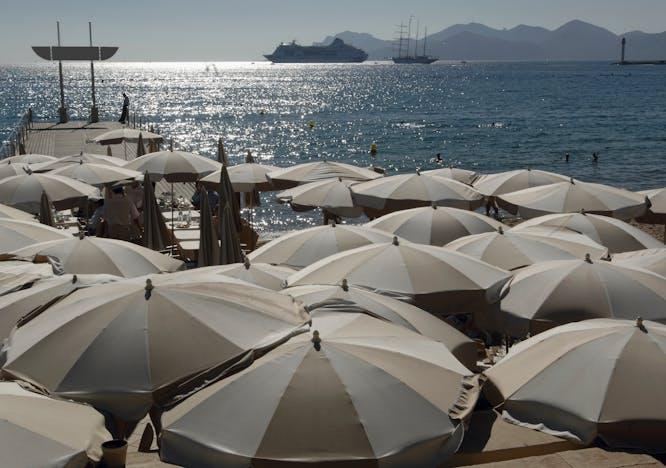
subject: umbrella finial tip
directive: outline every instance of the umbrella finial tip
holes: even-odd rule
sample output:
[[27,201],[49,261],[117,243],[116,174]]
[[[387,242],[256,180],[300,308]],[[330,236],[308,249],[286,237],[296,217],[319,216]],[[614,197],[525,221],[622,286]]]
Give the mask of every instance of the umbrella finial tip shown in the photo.
[[499,226],[498,229],[498,233],[503,235],[504,233],[503,227],[501,226]]
[[72,284],[75,284],[78,280],[78,278],[76,274],[74,274],[72,278]]
[[646,332],[647,332],[647,330],[644,325],[643,323],[644,319],[643,318],[639,316],[636,320],[636,327],[640,329],[641,331]]
[[146,279],[145,290],[145,299],[148,300],[151,296],[152,291],[154,288],[151,279]]
[[319,351],[321,342],[320,334],[318,330],[314,330],[313,332],[311,341],[312,341],[316,350]]
[[438,206],[436,201],[434,201],[431,203],[431,207],[434,209],[437,209]]
[[245,268],[248,269],[250,268],[251,264],[249,258],[246,256],[245,255],[243,263]]
[[348,280],[345,278],[343,278],[341,283],[341,287],[344,291],[348,291]]
[[591,257],[589,253],[586,253],[585,256],[585,262],[592,264],[592,262]]
[[397,236],[393,236],[392,244],[396,246],[400,245],[399,244],[399,240]]

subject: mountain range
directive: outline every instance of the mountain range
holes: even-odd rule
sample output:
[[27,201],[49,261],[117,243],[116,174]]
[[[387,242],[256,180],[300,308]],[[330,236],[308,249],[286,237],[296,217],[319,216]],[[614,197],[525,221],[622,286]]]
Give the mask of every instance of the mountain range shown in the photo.
[[[618,35],[604,28],[578,20],[573,20],[554,30],[534,26],[520,25],[510,29],[496,29],[477,23],[457,24],[427,36],[427,53],[445,60],[586,60],[619,60],[621,37],[627,38],[626,60],[649,60],[666,59],[666,32],[656,34],[633,31]],[[379,39],[370,34],[347,31],[325,38],[320,44],[329,44],[336,37],[368,52],[370,61],[386,59],[397,53],[395,45],[396,41]],[[412,38],[410,50],[414,50],[415,43],[420,53],[424,50],[422,38],[416,44]]]

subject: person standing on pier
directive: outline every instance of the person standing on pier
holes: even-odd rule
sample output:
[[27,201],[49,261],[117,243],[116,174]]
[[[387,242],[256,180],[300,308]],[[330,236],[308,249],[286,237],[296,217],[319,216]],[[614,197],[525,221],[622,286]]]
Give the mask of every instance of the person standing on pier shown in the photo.
[[122,93],[123,97],[123,103],[121,116],[119,120],[117,120],[121,123],[126,123],[129,119],[129,105],[130,103],[129,98],[124,92]]

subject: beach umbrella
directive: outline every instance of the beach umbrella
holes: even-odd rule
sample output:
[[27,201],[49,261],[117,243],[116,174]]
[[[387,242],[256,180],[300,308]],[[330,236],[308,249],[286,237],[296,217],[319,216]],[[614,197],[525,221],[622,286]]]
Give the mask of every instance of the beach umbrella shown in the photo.
[[[190,391],[187,381],[200,374],[213,378],[243,359],[251,360],[255,351],[269,349],[296,333],[310,318],[301,306],[286,296],[236,280],[216,275],[208,276],[153,275],[78,290],[16,329],[10,339],[3,374],[8,377],[24,380],[57,396],[87,403],[112,416],[118,422],[136,422],[143,418],[152,406],[168,404],[182,392]],[[120,426],[114,436],[126,435]]]
[[382,177],[382,175],[368,169],[344,163],[327,161],[312,162],[299,164],[271,172],[267,175],[276,190],[282,190],[294,187],[302,184],[334,178],[340,178],[345,180],[364,181],[373,180]]
[[0,165],[19,164],[23,165],[30,164],[35,164],[55,161],[57,158],[53,156],[44,155],[40,154],[23,154],[5,158],[0,161]]
[[358,182],[336,178],[301,185],[281,192],[275,195],[279,202],[284,203],[289,203],[292,208],[296,211],[306,211],[318,208],[325,210],[335,215],[343,217],[355,218],[363,215],[363,209],[354,205],[351,194],[350,187]]
[[61,168],[64,166],[81,163],[89,163],[105,165],[116,167],[122,166],[127,162],[119,158],[97,154],[80,152],[81,153],[59,158],[53,161],[32,165],[31,168],[34,172],[45,172]]
[[36,281],[54,276],[53,267],[48,263],[43,263],[35,264],[31,262],[16,260],[7,260],[3,259],[0,263],[0,296],[16,291],[28,288]]
[[31,172],[32,168],[26,164],[18,163],[11,163],[0,165],[0,180],[6,179],[6,178],[18,175],[23,175]]
[[435,204],[441,206],[447,206],[464,209],[475,209],[481,206],[483,197],[475,190],[469,186],[451,179],[424,174],[418,171],[414,174],[400,174],[354,185],[351,189],[353,198],[356,205],[369,209],[374,213],[384,214],[390,212]]
[[155,196],[153,185],[149,174],[145,172],[143,183],[143,243],[144,247],[158,251],[164,250],[169,243],[169,232],[164,219],[159,209]]
[[481,193],[486,196],[496,196],[529,188],[552,184],[559,182],[568,181],[570,178],[556,173],[539,170],[526,169],[524,170],[516,170],[492,174],[481,175],[474,181],[473,186]]
[[84,468],[100,461],[102,456],[101,443],[113,439],[104,426],[104,417],[92,408],[63,400],[56,400],[29,390],[14,382],[0,382],[0,460],[0,465],[4,467],[21,468]]
[[33,215],[24,211],[2,204],[0,204],[0,219],[9,219],[25,221],[31,221],[35,222],[37,221]]
[[571,231],[553,231],[536,227],[515,232],[511,230],[505,231],[500,227],[497,231],[467,236],[451,242],[444,247],[477,258],[485,262],[506,270],[514,270],[540,262],[552,260],[571,260],[583,258],[586,254],[590,254],[592,258],[597,259],[607,255],[607,249],[584,235]]
[[0,202],[31,213],[38,214],[41,201],[42,193],[46,193],[56,209],[63,210],[73,207],[89,199],[98,199],[102,196],[97,188],[70,178],[56,175],[32,173],[10,177],[0,181]]
[[[261,206],[261,200],[259,190],[255,188],[244,193],[244,205],[248,208],[253,208]],[[254,164],[255,162],[254,158],[250,150],[248,150],[245,159],[245,164]]]
[[202,274],[212,274],[221,275],[238,279],[257,286],[276,291],[281,290],[286,279],[296,271],[287,267],[271,265],[264,263],[252,263],[246,256],[243,263],[237,263],[194,269],[185,271],[178,274],[193,274],[197,275]]
[[163,179],[171,183],[180,182],[194,182],[220,168],[220,164],[211,159],[192,153],[181,151],[175,151],[167,150],[147,154],[131,161],[124,166],[124,168],[144,173],[148,172],[154,182]]
[[88,237],[81,235],[77,237],[67,236],[67,238],[43,242],[15,250],[11,253],[20,258],[33,258],[37,256],[46,256],[56,258],[66,274],[107,274],[121,276],[126,278],[140,276],[152,273],[171,272],[179,270],[183,267],[183,262],[146,248],[132,243],[120,240],[96,237]]
[[451,353],[463,364],[469,369],[476,369],[477,355],[477,346],[472,340],[445,322],[435,317],[421,309],[405,302],[358,287],[349,286],[345,280],[339,285],[311,285],[299,286],[283,289],[280,293],[289,295],[302,302],[314,318],[318,311],[331,312],[329,311],[343,312],[364,313],[403,327],[444,344]]
[[[254,163],[245,163],[232,166],[227,166],[228,173],[234,192],[250,192],[255,190],[264,191],[268,191],[273,190],[272,186],[266,175],[270,172],[280,169],[275,166],[265,165]],[[218,186],[220,179],[220,175],[221,169],[220,169],[203,178],[201,182],[210,186]]]
[[373,243],[384,243],[392,241],[392,236],[381,231],[360,226],[331,224],[306,229],[289,233],[271,241],[249,254],[249,258],[254,262],[266,263],[286,266],[298,269],[305,267],[331,255]]
[[623,221],[611,217],[592,214],[584,212],[579,213],[568,213],[547,215],[527,220],[512,229],[515,232],[537,226],[550,229],[554,232],[567,229],[584,234],[596,242],[607,247],[611,254],[642,249],[663,247],[662,243],[641,230]]
[[444,248],[399,241],[395,236],[392,242],[368,245],[329,256],[297,272],[288,279],[288,286],[297,286],[309,284],[340,284],[344,278],[351,285],[362,286],[378,292],[403,298],[432,313],[441,315],[468,313],[475,311],[481,312],[499,301],[499,290],[510,278],[510,273],[473,258]]
[[588,445],[598,439],[611,448],[663,451],[666,428],[666,393],[663,386],[666,381],[666,326],[640,319],[630,320],[592,320],[561,326],[531,338],[513,347],[505,358],[485,373],[488,378],[483,390],[492,404],[500,404],[505,418],[514,423]]
[[649,200],[650,204],[648,212],[636,221],[658,224],[666,224],[666,188],[661,188],[659,189],[655,189],[637,192],[643,195]]
[[389,213],[366,224],[365,226],[378,229],[416,243],[442,246],[459,238],[469,235],[495,231],[501,227],[509,229],[501,223],[491,218],[472,211],[448,207],[440,207],[434,205],[430,207],[423,207]]
[[[147,131],[128,128],[121,128],[105,132],[91,139],[90,142],[97,143],[101,145],[106,145],[123,144],[125,160],[127,160],[127,143],[138,143],[140,138],[143,141],[151,141],[158,143],[163,141],[163,137],[157,134]],[[139,170],[140,173],[145,171]]]
[[666,323],[666,278],[646,270],[631,269],[606,260],[593,261],[588,257],[584,260],[565,260],[537,263],[518,272],[502,292],[500,327],[511,336],[524,337],[529,333],[534,334],[562,324],[594,318],[607,318],[630,319],[641,316],[647,319]]
[[81,161],[79,164],[70,164],[51,171],[50,174],[68,177],[93,186],[101,186],[118,182],[135,180],[142,178],[142,173],[122,167],[93,163],[85,163]]
[[618,254],[612,256],[612,261],[623,267],[644,269],[658,274],[662,276],[666,277],[666,248],[662,247],[663,248],[647,249],[630,252],[626,252]]
[[219,209],[224,208],[223,199],[229,207],[233,222],[237,233],[242,232],[242,226],[239,203],[237,199],[229,177],[227,166],[222,166],[220,172],[219,183],[217,190],[220,199],[219,204]]
[[219,258],[219,265],[225,265],[243,262],[244,255],[240,244],[240,240],[238,236],[230,203],[225,202],[220,198],[221,208],[222,206],[219,222],[220,233],[219,236],[220,243]]
[[[185,466],[211,467],[224,466],[263,466],[267,467],[302,464],[308,466],[438,466],[458,449],[464,432],[461,420],[471,409],[477,397],[477,378],[451,355],[444,345],[406,329],[364,314],[342,313],[326,313],[313,318],[313,332],[295,337],[255,362],[250,367],[195,394],[163,416],[164,428],[161,436],[160,457],[163,461]],[[457,414],[450,410],[454,406],[461,408]]]
[[199,233],[199,247],[197,259],[197,267],[203,267],[217,265],[220,259],[220,246],[215,226],[214,226],[208,198],[208,193],[206,189],[201,187],[199,192],[200,194],[200,210]]
[[451,166],[443,168],[439,168],[431,170],[423,171],[423,174],[431,175],[455,180],[459,182],[467,184],[471,184],[479,176],[476,172],[459,168]]
[[513,214],[528,219],[555,213],[568,213],[584,211],[590,213],[615,217],[621,219],[630,219],[644,214],[647,209],[645,198],[641,195],[626,190],[604,185],[571,179],[568,181],[535,187],[504,194],[498,197],[498,202],[501,207]]
[[50,201],[46,192],[43,192],[41,197],[39,215],[39,223],[50,226],[55,226],[52,209],[52,205]]
[[70,239],[72,236],[61,230],[33,221],[26,221],[4,218],[0,218],[0,253],[5,253],[41,242],[49,241]]

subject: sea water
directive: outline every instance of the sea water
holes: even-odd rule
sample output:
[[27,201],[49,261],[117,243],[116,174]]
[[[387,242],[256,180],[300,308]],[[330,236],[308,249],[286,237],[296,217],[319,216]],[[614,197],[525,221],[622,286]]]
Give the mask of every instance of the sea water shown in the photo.
[[[275,65],[259,63],[98,63],[95,68],[100,119],[118,119],[124,90],[131,98],[131,108],[146,122],[157,126],[163,135],[174,140],[175,147],[215,157],[217,138],[222,137],[233,164],[243,162],[246,151],[251,150],[257,162],[281,166],[322,159],[366,166],[373,164],[386,168],[388,174],[435,168],[434,156],[441,152],[445,164],[487,173],[529,167],[554,171],[582,179],[638,190],[666,186],[666,66],[617,66],[605,63],[437,63],[429,66],[374,63],[339,65]],[[57,64],[0,66],[0,140],[5,138],[24,110],[31,106],[37,119],[55,120],[59,103]],[[271,194],[264,194],[264,205],[254,212],[254,222],[262,233],[267,234],[321,223],[321,213],[297,213],[270,201]],[[91,100],[89,64],[64,63],[66,99],[71,119],[86,119]],[[375,142],[379,153],[373,158],[368,151]],[[592,152],[600,153],[599,164],[592,164]],[[572,156],[568,164],[562,157],[567,151]]]

